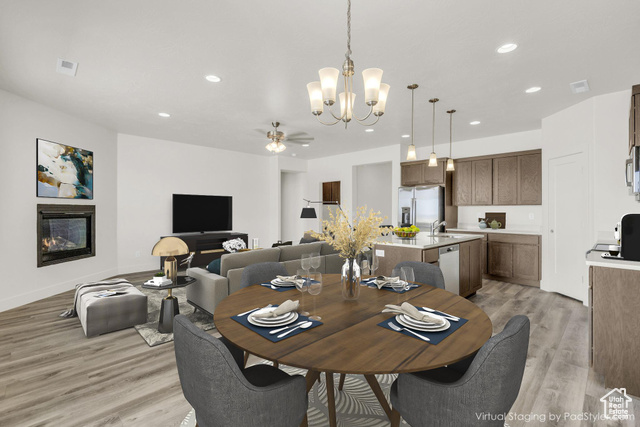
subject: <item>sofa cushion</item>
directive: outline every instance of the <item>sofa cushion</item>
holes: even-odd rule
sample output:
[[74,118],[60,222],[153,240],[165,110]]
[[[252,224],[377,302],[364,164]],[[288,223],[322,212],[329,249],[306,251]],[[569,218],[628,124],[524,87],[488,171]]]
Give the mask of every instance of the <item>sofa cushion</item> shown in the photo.
[[243,268],[248,265],[264,262],[278,262],[280,255],[280,248],[268,248],[264,249],[254,250],[243,252],[222,255],[221,262],[221,275],[226,277],[229,270],[234,269]]
[[320,253],[323,243],[321,242],[314,242],[312,243],[302,244],[291,246],[283,246],[279,248],[280,252],[280,256],[279,261],[282,262],[294,260],[299,260],[303,254]]
[[205,268],[211,273],[212,273],[220,275],[221,259],[219,258],[214,260]]
[[328,243],[327,242],[323,242],[323,243],[320,254],[323,255],[337,254],[338,252],[335,248]]

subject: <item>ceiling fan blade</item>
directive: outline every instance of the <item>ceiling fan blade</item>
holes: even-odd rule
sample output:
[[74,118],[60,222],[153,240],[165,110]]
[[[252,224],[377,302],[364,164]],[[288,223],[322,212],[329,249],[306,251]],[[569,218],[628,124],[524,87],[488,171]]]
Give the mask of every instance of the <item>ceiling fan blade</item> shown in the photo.
[[306,132],[293,132],[295,133],[291,133],[287,134],[287,137],[294,138],[306,136],[309,134]]
[[289,143],[298,144],[308,144],[312,141],[299,140],[295,139],[297,140],[286,140],[285,142]]
[[268,130],[258,129],[253,129],[253,131],[258,133],[261,134],[261,135],[266,137],[266,136],[268,132]]
[[316,138],[310,137],[299,137],[289,138],[290,137],[286,138],[286,141],[291,141],[293,142],[298,141],[302,142],[307,141],[312,141]]

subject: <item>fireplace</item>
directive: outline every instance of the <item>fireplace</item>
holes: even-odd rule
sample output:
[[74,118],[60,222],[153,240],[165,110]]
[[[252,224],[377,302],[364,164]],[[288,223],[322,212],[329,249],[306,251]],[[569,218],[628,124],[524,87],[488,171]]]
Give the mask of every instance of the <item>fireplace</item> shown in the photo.
[[37,209],[37,266],[40,267],[95,256],[95,205],[69,205],[65,204],[47,205],[38,204]]

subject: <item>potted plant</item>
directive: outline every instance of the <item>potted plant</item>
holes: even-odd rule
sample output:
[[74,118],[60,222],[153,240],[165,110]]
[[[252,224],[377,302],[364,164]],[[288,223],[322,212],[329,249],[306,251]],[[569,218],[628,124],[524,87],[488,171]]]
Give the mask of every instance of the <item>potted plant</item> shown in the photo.
[[159,272],[158,272],[154,275],[153,280],[156,285],[161,285],[165,279],[165,273],[161,271]]

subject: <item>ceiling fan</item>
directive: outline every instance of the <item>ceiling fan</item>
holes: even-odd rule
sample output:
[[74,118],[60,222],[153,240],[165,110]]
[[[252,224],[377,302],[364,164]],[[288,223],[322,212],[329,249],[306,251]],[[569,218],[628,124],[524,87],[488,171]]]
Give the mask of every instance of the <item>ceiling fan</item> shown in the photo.
[[[281,122],[271,122],[274,129],[267,132],[267,137],[271,142],[266,145],[266,149],[272,152],[278,153],[284,151],[287,147],[282,143],[285,141],[306,146],[308,146],[310,142],[315,138],[305,135],[309,135],[304,132],[297,132],[286,135],[284,132],[277,130]],[[264,131],[256,129],[259,133],[264,134]]]

